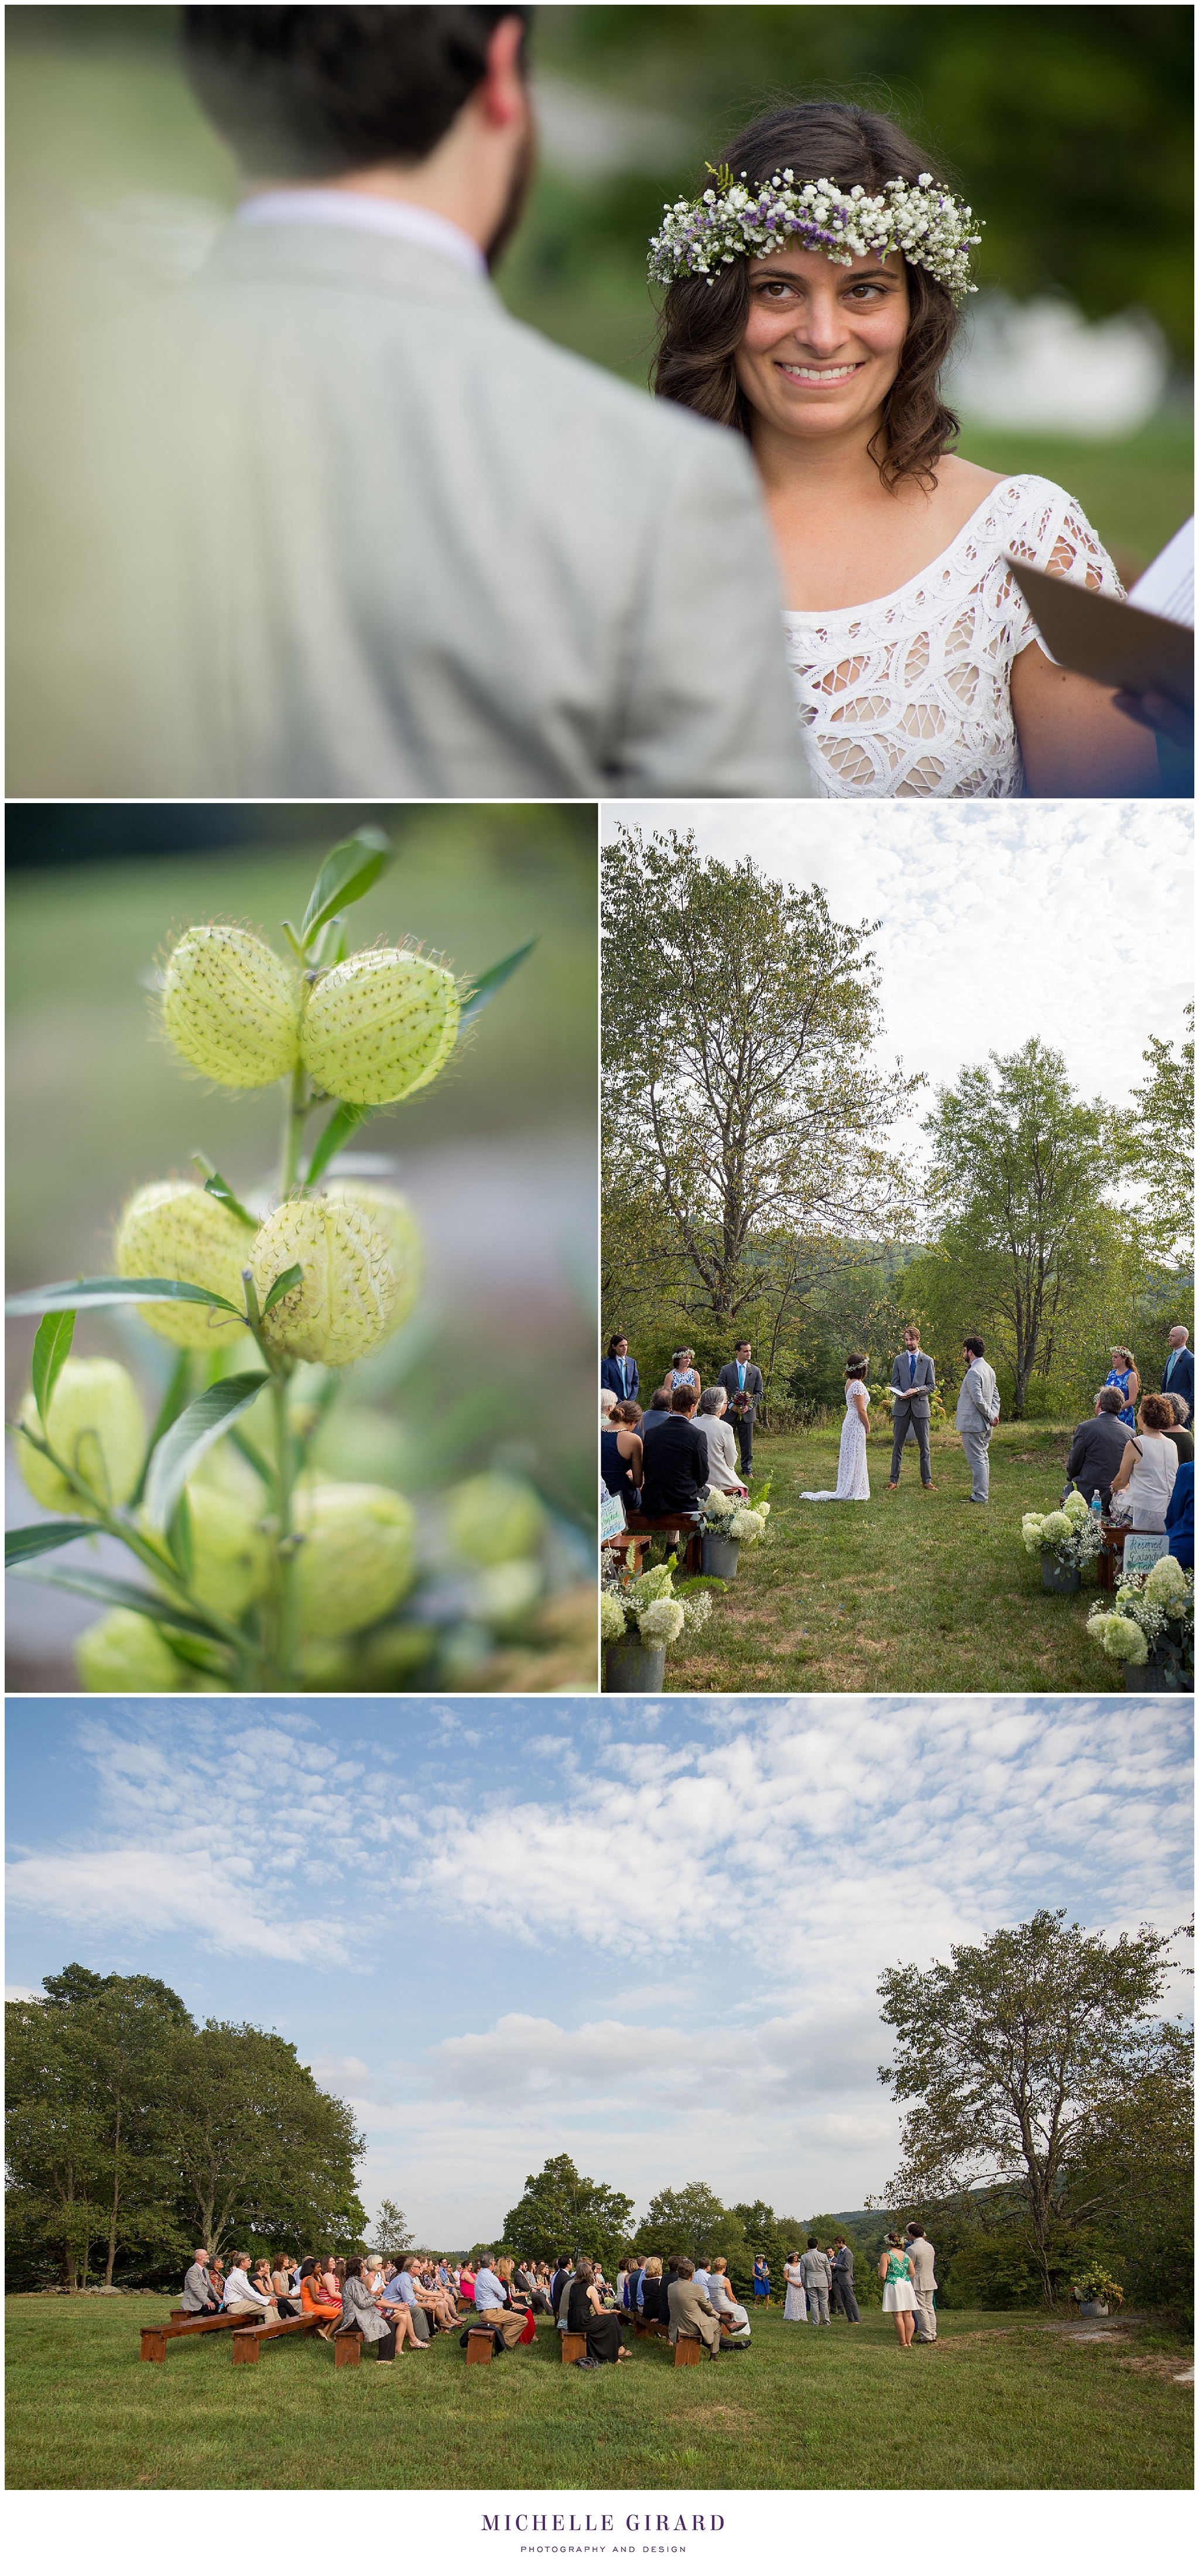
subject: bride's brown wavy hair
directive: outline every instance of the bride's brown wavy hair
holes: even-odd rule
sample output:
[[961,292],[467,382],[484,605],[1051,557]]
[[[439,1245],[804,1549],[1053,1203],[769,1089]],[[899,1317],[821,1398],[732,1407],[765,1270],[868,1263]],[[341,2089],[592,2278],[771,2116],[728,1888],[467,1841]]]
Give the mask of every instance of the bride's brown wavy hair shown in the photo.
[[[844,190],[859,184],[875,195],[890,177],[915,181],[927,164],[898,126],[885,116],[835,101],[778,106],[759,116],[736,137],[721,158],[759,187],[785,168],[800,182],[828,179]],[[735,359],[749,316],[748,261],[739,259],[715,271],[711,284],[696,276],[672,282],[662,303],[652,380],[654,391],[748,437],[752,412],[737,382]],[[884,403],[882,423],[867,448],[888,491],[908,477],[934,487],[936,463],[959,435],[959,418],[941,399],[938,380],[958,330],[959,314],[947,288],[921,268],[905,263],[911,316],[897,374]]]

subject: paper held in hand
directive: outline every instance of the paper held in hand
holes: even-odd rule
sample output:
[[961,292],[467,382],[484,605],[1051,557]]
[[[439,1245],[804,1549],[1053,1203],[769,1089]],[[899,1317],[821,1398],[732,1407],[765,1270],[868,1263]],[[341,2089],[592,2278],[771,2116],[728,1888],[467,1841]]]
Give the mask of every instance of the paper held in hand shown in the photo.
[[1193,522],[1188,522],[1146,572],[1128,600],[1123,602],[1008,557],[1008,565],[1035,618],[1047,651],[1063,666],[1109,686],[1141,695],[1150,691],[1163,692],[1188,708],[1194,705]]

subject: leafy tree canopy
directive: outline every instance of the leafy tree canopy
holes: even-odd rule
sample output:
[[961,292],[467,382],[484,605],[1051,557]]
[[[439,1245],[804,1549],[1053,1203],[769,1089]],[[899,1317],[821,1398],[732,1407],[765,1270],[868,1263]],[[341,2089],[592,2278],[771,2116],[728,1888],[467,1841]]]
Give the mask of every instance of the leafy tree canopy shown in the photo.
[[572,2159],[564,2153],[547,2159],[540,2172],[527,2176],[523,2196],[503,2220],[502,2241],[530,2259],[552,2261],[560,2254],[599,2256],[606,2270],[615,2264],[628,2241],[633,2202],[630,2197],[580,2174]]

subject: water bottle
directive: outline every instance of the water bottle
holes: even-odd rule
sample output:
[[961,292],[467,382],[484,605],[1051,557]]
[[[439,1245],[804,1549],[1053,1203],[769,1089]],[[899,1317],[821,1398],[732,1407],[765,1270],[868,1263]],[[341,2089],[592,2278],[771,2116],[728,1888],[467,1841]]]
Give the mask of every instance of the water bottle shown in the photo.
[[1090,1508],[1092,1514],[1096,1520],[1102,1522],[1102,1507],[1099,1493],[1097,1489],[1093,1494],[1091,1499]]

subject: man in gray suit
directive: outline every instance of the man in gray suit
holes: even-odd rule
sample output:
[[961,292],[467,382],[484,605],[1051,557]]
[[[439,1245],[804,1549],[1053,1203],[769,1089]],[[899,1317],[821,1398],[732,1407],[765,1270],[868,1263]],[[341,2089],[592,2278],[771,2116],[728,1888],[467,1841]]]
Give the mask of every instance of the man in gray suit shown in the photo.
[[649,398],[514,321],[489,278],[520,216],[534,157],[522,7],[184,8],[184,60],[203,104],[240,165],[244,199],[197,275],[160,296],[129,333],[107,445],[121,486],[110,513],[93,788],[101,793],[288,797],[571,798],[609,793],[794,796],[810,792],[785,663],[776,572],[748,445],[686,409]]
[[936,1387],[934,1361],[921,1351],[919,1328],[913,1324],[904,1330],[904,1350],[893,1362],[890,1384],[893,1391],[893,1444],[890,1481],[887,1490],[893,1493],[898,1489],[904,1447],[910,1426],[918,1444],[922,1487],[932,1489],[930,1446],[931,1391]]
[[914,2339],[923,2343],[934,2343],[938,2337],[934,2295],[937,2285],[935,2277],[935,2252],[920,2224],[912,2223],[907,2232],[906,2249],[912,2269],[913,2284],[918,2304],[918,2323]]
[[707,2295],[697,2287],[694,2277],[695,2267],[689,2258],[679,2258],[668,2292],[669,2327],[668,2338],[673,2345],[681,2334],[696,2337],[708,2347],[711,2357],[716,2358],[721,2342],[719,2317]]
[[718,1383],[725,1389],[728,1400],[728,1418],[735,1429],[742,1475],[747,1479],[752,1465],[753,1428],[757,1402],[761,1400],[764,1390],[761,1372],[752,1362],[750,1341],[746,1340],[737,1343],[733,1361],[724,1365],[719,1372]]
[[214,2293],[208,2269],[209,2258],[207,2249],[195,2249],[193,2264],[186,2271],[181,2304],[187,2314],[215,2314],[220,2312],[220,2302]]
[[860,2322],[860,2313],[853,2284],[853,2254],[844,2237],[838,2236],[834,2241],[832,2264],[833,2280],[831,2302],[833,2306],[839,2306],[848,2322]]
[[959,1392],[955,1419],[972,1477],[971,1503],[986,1505],[989,1499],[989,1443],[1000,1409],[995,1373],[985,1359],[985,1343],[977,1336],[970,1336],[964,1342],[963,1355],[966,1366]]

